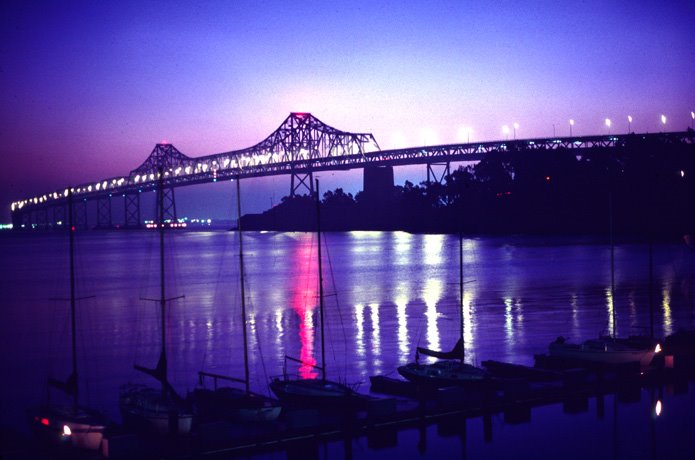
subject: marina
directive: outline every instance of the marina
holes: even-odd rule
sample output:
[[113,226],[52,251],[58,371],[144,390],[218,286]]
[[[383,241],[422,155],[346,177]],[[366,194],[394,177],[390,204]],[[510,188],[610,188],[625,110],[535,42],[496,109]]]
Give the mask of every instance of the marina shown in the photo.
[[[349,458],[349,450],[361,445],[374,454],[394,449],[403,455],[416,454],[398,436],[443,425],[460,438],[461,420],[468,421],[468,446],[496,444],[508,427],[544,425],[551,419],[539,414],[559,410],[569,421],[578,414],[610,415],[612,399],[645,411],[628,423],[663,423],[675,401],[692,399],[691,373],[683,361],[666,349],[642,375],[639,366],[578,369],[575,362],[568,366],[547,355],[549,345],[560,333],[557,325],[564,324],[563,335],[579,338],[597,336],[611,315],[605,287],[611,271],[586,270],[592,260],[607,261],[608,250],[600,241],[481,238],[465,238],[463,252],[472,282],[467,283],[464,303],[466,351],[471,360],[496,378],[487,390],[475,392],[453,387],[422,391],[400,378],[394,369],[412,360],[415,346],[446,350],[458,337],[458,238],[454,235],[417,235],[383,232],[326,233],[330,262],[326,271],[328,324],[333,325],[327,343],[329,361],[339,381],[362,382],[356,389],[365,398],[350,411],[298,407],[284,408],[278,421],[267,424],[242,424],[229,420],[194,422],[191,435],[177,441],[145,438],[116,425],[107,430],[109,457],[118,458],[140,455],[284,458],[299,450],[322,456],[322,449],[338,449],[337,458]],[[316,235],[249,232],[244,235],[249,301],[250,384],[254,391],[267,395],[271,376],[282,373],[285,349],[299,356],[319,358],[317,316],[310,316],[317,301]],[[170,272],[186,290],[183,308],[173,308],[170,330],[180,349],[171,360],[171,383],[181,394],[196,387],[197,371],[233,375],[244,374],[239,346],[231,345],[240,338],[238,288],[220,289],[232,279],[238,279],[237,242],[234,232],[170,232],[171,249],[179,261]],[[82,366],[88,374],[82,376],[91,406],[104,410],[116,424],[121,422],[117,409],[118,385],[124,381],[146,383],[151,377],[132,372],[133,356],[158,356],[156,327],[144,337],[133,328],[152,306],[126,290],[124,272],[138,270],[149,280],[141,290],[158,289],[157,270],[148,275],[148,267],[158,264],[155,232],[80,233],[78,266],[99,266],[99,259],[129,248],[123,267],[103,265],[105,273],[87,283],[98,297],[110,296],[86,308],[91,351],[80,359],[93,362],[95,356],[109,357],[110,366]],[[64,359],[51,323],[40,321],[23,326],[38,332],[31,339],[14,335],[15,346],[42,365],[24,369],[18,360],[7,363],[22,384],[11,386],[3,417],[3,433],[17,433],[17,439],[31,438],[24,421],[25,401],[39,401],[44,382],[37,373]],[[655,258],[660,300],[656,318],[657,331],[662,337],[693,325],[688,298],[694,267],[688,246],[668,243],[658,245]],[[634,307],[649,295],[642,286],[647,273],[629,262],[643,259],[641,244],[617,244],[616,316],[631,325],[649,324],[648,312]],[[65,283],[37,254],[34,270],[18,272],[10,290],[11,319],[24,318],[21,292],[39,276],[51,292]],[[57,234],[11,236],[1,241],[7,252],[18,258],[27,244],[38,244],[51,260],[61,261],[65,238]],[[32,301],[57,314],[63,308],[38,291]],[[437,431],[428,437],[429,450],[451,442]],[[558,272],[571,273],[571,280],[582,280],[581,285],[558,285]],[[685,442],[677,433],[667,433],[669,446]],[[296,363],[288,370],[311,375],[312,369]],[[376,248],[387,256],[382,261],[367,257]],[[664,415],[653,419],[656,401],[663,405]],[[398,267],[411,275],[404,280],[389,268]],[[180,261],[205,260],[192,268]],[[474,425],[483,429],[476,439],[472,433]],[[554,449],[550,444],[542,451],[549,456]],[[99,250],[84,252],[99,243]],[[121,302],[129,308],[113,309]]]

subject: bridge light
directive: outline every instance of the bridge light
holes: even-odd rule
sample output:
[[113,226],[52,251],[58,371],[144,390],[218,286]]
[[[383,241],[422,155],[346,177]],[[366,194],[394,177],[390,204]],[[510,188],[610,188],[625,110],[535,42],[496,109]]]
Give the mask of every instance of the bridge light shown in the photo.
[[663,113],[660,118],[661,120],[662,125],[666,126],[667,118]]
[[223,162],[223,168],[227,168],[228,164],[229,166],[230,160],[229,158],[225,158]]
[[190,174],[191,172],[191,167],[189,166],[187,166],[184,171],[185,171],[186,174]]
[[108,185],[107,181],[104,181],[102,184],[102,188],[105,189],[109,186]]
[[516,139],[516,132],[518,128],[519,130],[519,125],[516,121],[514,124],[513,122],[514,135],[514,139]]
[[508,125],[504,125],[503,124],[502,129],[503,136],[504,134],[507,140],[510,132],[510,129]]
[[92,191],[92,185],[90,185],[87,187],[87,191],[90,192]]
[[154,178],[155,178],[153,173],[152,172],[149,176],[149,180],[154,180]]
[[95,187],[97,191],[100,190],[101,186],[101,183],[97,183],[95,186]]

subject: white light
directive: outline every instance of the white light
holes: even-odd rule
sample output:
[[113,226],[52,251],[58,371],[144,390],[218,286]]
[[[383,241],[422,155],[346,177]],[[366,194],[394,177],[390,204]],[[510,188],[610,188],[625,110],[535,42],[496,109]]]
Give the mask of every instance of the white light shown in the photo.
[[656,416],[660,416],[662,412],[662,404],[660,400],[658,400],[656,401],[655,410],[655,414]]
[[64,197],[67,197],[68,196],[69,190],[67,189],[65,189],[63,193]]
[[611,126],[611,120],[608,118],[606,118],[605,120],[605,124],[609,129]]
[[519,129],[519,124],[515,122],[513,125],[514,129]]
[[569,122],[569,123],[572,127],[573,125],[574,127],[575,121],[574,119],[570,119]]
[[680,176],[683,177],[685,176],[685,171],[683,170],[680,171]]
[[107,181],[104,181],[102,184],[102,188],[105,189],[106,189],[108,185]]
[[503,124],[502,129],[503,134],[508,135],[510,131],[510,129],[508,125],[504,125]]
[[64,425],[63,428],[63,432],[64,436],[71,436],[71,430],[69,426],[68,425]]
[[140,175],[136,175],[134,179],[134,182],[137,183],[138,183],[140,179]]
[[654,353],[658,353],[662,351],[662,349],[659,343],[657,343],[655,347]]
[[631,123],[632,123],[633,119],[632,116],[628,115],[628,122]]
[[667,121],[667,118],[663,113],[660,118],[661,118],[661,123],[665,125]]

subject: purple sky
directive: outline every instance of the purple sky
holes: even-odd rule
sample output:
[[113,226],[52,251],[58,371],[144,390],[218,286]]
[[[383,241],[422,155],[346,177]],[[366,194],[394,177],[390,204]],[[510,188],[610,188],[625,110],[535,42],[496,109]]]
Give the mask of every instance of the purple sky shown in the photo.
[[[9,222],[9,202],[75,184],[125,174],[142,163],[157,142],[167,140],[190,157],[247,147],[267,137],[291,111],[308,111],[330,125],[343,130],[374,133],[382,148],[465,141],[461,128],[472,128],[471,141],[503,139],[502,126],[519,122],[518,137],[538,137],[569,134],[569,118],[575,119],[574,135],[605,133],[604,118],[613,119],[613,132],[627,132],[627,115],[633,116],[632,131],[661,131],[660,115],[667,115],[667,131],[685,130],[691,123],[690,112],[695,109],[695,1],[589,1],[495,2],[470,0],[419,2],[232,2],[51,2],[3,1],[0,13],[0,222]],[[289,192],[289,176],[246,181],[244,211],[259,211]],[[190,207],[189,215],[232,216],[228,187],[214,185],[195,192],[211,195],[212,208]],[[323,189],[341,186],[353,192],[361,188],[361,175],[354,173],[324,173]],[[397,169],[395,181],[422,180],[425,166]]]

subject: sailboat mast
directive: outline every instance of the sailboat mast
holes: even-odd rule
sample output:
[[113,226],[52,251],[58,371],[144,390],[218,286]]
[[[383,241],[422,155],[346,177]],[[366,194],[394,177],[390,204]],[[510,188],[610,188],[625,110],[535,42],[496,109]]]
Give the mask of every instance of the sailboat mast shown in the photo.
[[166,319],[165,315],[166,311],[165,282],[164,244],[164,179],[163,168],[159,166],[158,171],[157,206],[158,212],[158,225],[160,249],[160,305],[161,327],[161,352],[157,371],[161,371],[162,383],[162,392],[165,397],[166,393],[167,369],[166,346]]
[[317,223],[318,255],[319,296],[320,327],[321,341],[322,373],[323,382],[326,380],[326,369],[324,329],[324,300],[323,281],[322,270],[321,235],[320,201],[319,184],[319,180],[315,179],[316,187],[316,201]]
[[77,360],[76,327],[76,309],[75,286],[74,253],[74,236],[73,207],[73,202],[72,191],[68,190],[68,216],[69,246],[70,254],[69,258],[70,270],[70,300],[71,322],[71,336],[72,358],[72,374],[69,381],[74,386],[71,388],[73,399],[73,412],[77,414],[78,398]]
[[243,337],[244,361],[244,371],[245,389],[246,393],[250,393],[249,378],[248,346],[247,341],[246,315],[245,296],[244,273],[243,248],[243,243],[241,221],[241,212],[240,208],[241,204],[240,195],[240,179],[237,175],[236,185],[237,191],[237,230],[239,237],[239,250],[240,272],[241,313]]
[[464,307],[464,288],[463,265],[463,236],[461,232],[459,232],[459,280],[460,302],[460,330],[461,352],[461,363],[464,363],[465,359],[464,327],[465,327],[464,321],[465,321],[464,314],[465,316]]

